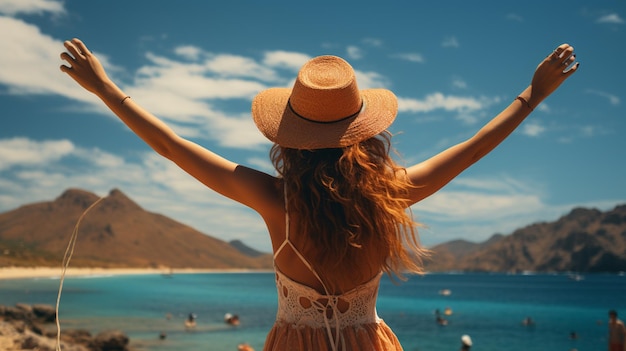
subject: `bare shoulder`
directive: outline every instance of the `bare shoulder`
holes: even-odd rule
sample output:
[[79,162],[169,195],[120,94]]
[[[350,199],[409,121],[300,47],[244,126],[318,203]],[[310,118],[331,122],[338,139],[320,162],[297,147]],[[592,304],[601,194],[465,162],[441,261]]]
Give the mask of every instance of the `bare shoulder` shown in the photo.
[[242,184],[248,184],[247,189],[243,189],[245,193],[241,196],[246,199],[248,205],[259,213],[266,220],[277,215],[283,216],[284,212],[283,180],[260,171],[239,165],[235,170],[235,176],[240,179]]

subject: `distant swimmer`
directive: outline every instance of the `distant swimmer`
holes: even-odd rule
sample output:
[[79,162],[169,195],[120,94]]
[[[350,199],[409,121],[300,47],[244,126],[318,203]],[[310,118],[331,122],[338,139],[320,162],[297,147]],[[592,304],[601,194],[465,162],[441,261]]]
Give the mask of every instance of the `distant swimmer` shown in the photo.
[[439,309],[436,309],[435,313],[436,317],[436,322],[438,325],[445,326],[448,324],[448,321],[442,317]]
[[225,313],[224,319],[225,323],[226,323],[233,326],[237,326],[241,323],[240,322],[238,315],[235,314],[235,315],[228,313],[226,315]]
[[443,290],[439,290],[439,294],[443,296],[448,296],[452,294],[451,290],[447,289],[441,289]]
[[616,310],[610,310],[609,313],[608,332],[609,330],[608,341],[608,351],[621,351],[626,350],[626,327],[622,321],[618,318],[618,314]]
[[468,335],[463,335],[461,338],[461,351],[469,351],[473,343],[471,337]]
[[237,346],[237,351],[254,351],[254,350],[250,345],[246,343],[242,343]]
[[521,324],[525,326],[534,326],[535,324],[534,320],[530,317],[526,317],[526,318],[522,320]]
[[186,328],[195,328],[196,326],[196,320],[197,316],[193,313],[190,313],[184,323]]

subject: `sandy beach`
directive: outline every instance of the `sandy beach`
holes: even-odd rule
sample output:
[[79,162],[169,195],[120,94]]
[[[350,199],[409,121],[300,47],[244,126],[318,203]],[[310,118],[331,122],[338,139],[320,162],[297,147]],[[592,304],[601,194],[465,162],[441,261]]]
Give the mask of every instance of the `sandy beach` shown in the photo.
[[[192,269],[183,268],[171,270],[168,268],[77,268],[69,267],[65,273],[66,277],[95,276],[124,275],[166,274],[189,274],[194,273],[249,272],[258,270],[236,269]],[[51,278],[62,277],[62,267],[0,267],[0,280],[9,279],[46,278]]]

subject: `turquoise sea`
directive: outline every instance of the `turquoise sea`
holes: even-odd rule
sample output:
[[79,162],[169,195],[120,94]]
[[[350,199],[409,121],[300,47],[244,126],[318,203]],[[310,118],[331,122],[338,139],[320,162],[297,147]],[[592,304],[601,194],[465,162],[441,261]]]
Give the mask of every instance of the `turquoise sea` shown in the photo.
[[[571,350],[585,351],[606,350],[608,309],[616,309],[622,319],[626,319],[626,275],[585,275],[584,279],[574,280],[567,275],[444,274],[428,274],[413,277],[397,286],[383,276],[378,301],[378,313],[394,330],[407,351],[433,351],[458,350],[462,334],[470,335],[474,344],[472,350],[488,351]],[[129,335],[132,345],[148,351],[186,350],[191,351],[234,351],[238,343],[247,342],[257,350],[262,350],[264,339],[273,322],[276,308],[276,292],[273,273],[213,273],[209,274],[175,274],[171,276],[152,275],[69,278],[65,280],[59,313],[62,330],[78,328],[88,329],[93,333],[108,329],[121,329]],[[30,279],[0,280],[0,304],[35,303],[55,304],[59,283],[57,279]],[[435,323],[434,311],[438,309],[443,313],[447,307],[451,310],[446,327]],[[226,313],[239,314],[241,323],[237,328],[222,323]],[[189,313],[197,314],[197,327],[192,331],[185,330],[184,321]],[[524,327],[521,321],[530,316],[536,324]],[[168,334],[164,340],[158,339],[161,332]],[[440,294],[443,289],[451,290],[449,295]],[[569,337],[573,331],[578,338]]]

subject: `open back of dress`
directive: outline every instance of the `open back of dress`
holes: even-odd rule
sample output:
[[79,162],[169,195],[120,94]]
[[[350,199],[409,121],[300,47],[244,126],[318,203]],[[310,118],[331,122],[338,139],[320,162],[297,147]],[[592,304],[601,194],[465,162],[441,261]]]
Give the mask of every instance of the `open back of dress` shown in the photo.
[[324,287],[325,293],[323,294],[310,287],[295,281],[281,272],[275,264],[277,293],[278,297],[278,309],[275,323],[267,337],[264,350],[269,351],[289,350],[308,351],[386,351],[403,350],[396,336],[377,314],[376,305],[379,284],[382,272],[367,282],[339,295],[330,294],[325,284],[309,262],[289,240],[289,211],[285,204],[285,239],[274,254],[274,263],[280,253],[288,247],[295,253],[306,267],[311,271]]

